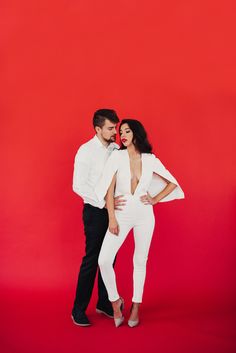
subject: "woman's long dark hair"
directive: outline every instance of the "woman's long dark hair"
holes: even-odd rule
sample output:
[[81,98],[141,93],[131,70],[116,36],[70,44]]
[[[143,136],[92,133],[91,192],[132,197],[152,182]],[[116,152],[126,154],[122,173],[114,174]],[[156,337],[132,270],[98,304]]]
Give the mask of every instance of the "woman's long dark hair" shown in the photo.
[[[123,124],[128,124],[128,125],[130,129],[133,133],[133,143],[137,150],[141,153],[152,153],[152,147],[148,140],[146,131],[145,130],[142,124],[138,120],[132,119],[123,119],[120,124],[119,129],[120,129]],[[126,149],[126,148],[122,143],[121,148],[122,149]]]

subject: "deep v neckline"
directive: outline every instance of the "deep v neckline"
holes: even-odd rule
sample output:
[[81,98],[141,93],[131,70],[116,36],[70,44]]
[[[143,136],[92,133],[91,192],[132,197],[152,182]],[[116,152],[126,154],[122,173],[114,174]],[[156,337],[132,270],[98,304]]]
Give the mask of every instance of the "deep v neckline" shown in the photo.
[[129,190],[131,195],[134,195],[136,192],[140,184],[141,178],[142,180],[143,172],[143,155],[142,153],[140,154],[141,158],[141,172],[139,180],[137,185],[133,193],[132,194],[131,181],[132,178],[130,177],[132,176],[131,169],[131,163],[130,163],[131,161],[129,155],[128,150],[126,149],[128,161],[129,179]]

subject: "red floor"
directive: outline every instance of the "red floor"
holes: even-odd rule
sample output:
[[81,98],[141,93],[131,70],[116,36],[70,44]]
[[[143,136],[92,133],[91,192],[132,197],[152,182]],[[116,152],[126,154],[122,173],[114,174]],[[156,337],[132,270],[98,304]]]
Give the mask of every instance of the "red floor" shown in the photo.
[[[96,314],[94,310],[95,302],[94,296],[88,310],[88,314],[94,326],[84,328],[74,325],[71,320],[70,315],[73,291],[63,292],[12,291],[2,293],[1,308],[1,353],[71,352],[87,352],[102,353],[106,352],[119,353],[125,352],[192,353],[236,353],[236,329],[235,321],[236,313],[228,306],[210,304],[188,300],[185,304],[171,300],[160,298],[156,301],[143,303],[141,315],[142,320],[139,327],[131,329],[126,324],[118,329],[114,327],[112,319]],[[130,304],[126,303],[125,314],[127,319]]]

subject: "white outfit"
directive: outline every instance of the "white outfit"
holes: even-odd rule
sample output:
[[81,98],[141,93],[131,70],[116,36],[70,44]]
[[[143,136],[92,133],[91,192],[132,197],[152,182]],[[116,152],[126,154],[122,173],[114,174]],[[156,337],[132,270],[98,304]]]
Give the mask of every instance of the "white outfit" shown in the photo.
[[80,147],[76,154],[74,163],[73,184],[73,191],[83,198],[84,203],[88,203],[96,207],[103,208],[105,204],[104,199],[98,200],[98,199],[94,191],[94,188],[102,174],[105,164],[108,158],[114,149],[119,149],[119,145],[112,143],[105,147],[96,135],[94,137]]
[[158,174],[178,186],[174,190],[160,201],[161,202],[184,198],[184,194],[177,181],[164,166],[159,159],[156,158],[154,154],[141,153],[142,167],[142,174],[134,194],[131,193],[131,180],[130,161],[128,152],[125,148],[124,150],[114,150],[106,164],[101,178],[95,188],[96,194],[99,200],[103,200],[110,185],[115,172],[116,174],[116,179],[115,196],[124,195],[127,201],[122,210],[115,210],[115,214],[119,227],[119,235],[117,236],[109,232],[108,229],[103,242],[98,261],[103,279],[108,292],[109,300],[114,301],[120,297],[116,285],[115,273],[112,265],[117,252],[125,240],[132,227],[134,232],[135,248],[133,260],[134,264],[133,280],[134,282],[132,302],[142,302],[143,290],[146,272],[146,264],[150,245],[154,229],[155,221],[152,205],[146,205],[140,201],[140,196],[147,194],[147,190],[153,196],[158,194],[168,184],[158,176]]

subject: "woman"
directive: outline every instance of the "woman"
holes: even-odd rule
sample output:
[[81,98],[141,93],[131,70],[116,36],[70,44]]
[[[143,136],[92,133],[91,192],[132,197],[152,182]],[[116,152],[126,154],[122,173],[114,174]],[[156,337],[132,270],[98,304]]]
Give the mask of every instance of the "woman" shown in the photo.
[[[134,265],[133,280],[133,293],[132,304],[128,325],[131,327],[137,326],[139,322],[139,318],[138,313],[140,304],[142,301],[143,290],[146,273],[146,264],[150,245],[153,233],[155,221],[153,210],[153,205],[161,201],[167,201],[179,198],[184,198],[184,194],[175,178],[168,172],[160,161],[152,152],[152,148],[147,138],[146,132],[143,126],[139,121],[131,119],[125,119],[120,124],[119,131],[122,145],[120,150],[116,150],[112,153],[107,162],[102,176],[98,184],[95,189],[96,194],[101,201],[105,196],[109,217],[109,226],[103,242],[98,261],[103,279],[108,292],[109,299],[113,305],[115,326],[120,326],[124,320],[122,313],[124,302],[118,292],[116,285],[115,273],[112,265],[115,257],[119,249],[122,245],[131,229],[133,229],[134,235],[135,247],[133,261]],[[114,210],[114,196],[124,195],[126,199],[126,204],[122,210]]]

